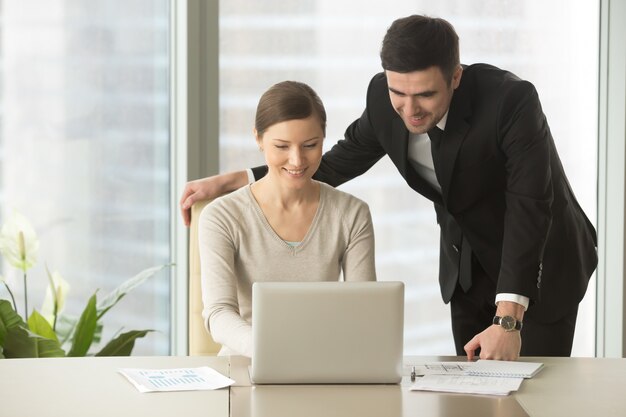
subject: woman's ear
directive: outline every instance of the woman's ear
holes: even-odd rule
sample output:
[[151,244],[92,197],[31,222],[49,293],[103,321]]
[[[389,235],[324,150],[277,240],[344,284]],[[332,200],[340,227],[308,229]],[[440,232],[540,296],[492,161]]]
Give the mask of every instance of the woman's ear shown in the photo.
[[260,137],[256,128],[253,128],[253,133],[258,146],[260,151],[262,152],[263,150],[262,141],[262,137]]

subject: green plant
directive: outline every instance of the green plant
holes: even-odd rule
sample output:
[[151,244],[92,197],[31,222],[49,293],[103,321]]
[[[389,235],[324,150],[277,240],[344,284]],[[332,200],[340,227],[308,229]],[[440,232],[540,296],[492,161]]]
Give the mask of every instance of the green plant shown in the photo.
[[162,269],[171,265],[163,265],[145,269],[119,286],[109,294],[98,301],[97,291],[90,297],[80,317],[74,317],[62,313],[69,285],[57,272],[52,273],[46,268],[48,279],[48,286],[41,312],[34,309],[28,316],[27,272],[36,262],[39,243],[32,227],[25,217],[15,212],[8,221],[0,230],[0,251],[6,261],[22,273],[24,286],[24,317],[19,315],[15,298],[6,280],[0,275],[0,279],[12,301],[0,298],[0,359],[7,358],[82,356],[90,355],[101,356],[129,356],[137,339],[143,337],[153,330],[134,330],[116,335],[98,351],[93,353],[89,352],[94,342],[100,342],[102,331],[102,318],[110,310],[129,292]]

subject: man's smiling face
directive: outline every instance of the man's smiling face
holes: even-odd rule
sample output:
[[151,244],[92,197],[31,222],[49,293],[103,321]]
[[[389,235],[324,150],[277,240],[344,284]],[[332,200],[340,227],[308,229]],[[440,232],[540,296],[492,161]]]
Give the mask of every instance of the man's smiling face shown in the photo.
[[462,73],[462,66],[458,68],[454,73],[450,84],[446,81],[439,67],[433,66],[425,70],[402,73],[385,70],[391,103],[404,122],[407,128],[411,133],[418,134],[425,133],[439,122],[448,110],[454,91],[459,85]]

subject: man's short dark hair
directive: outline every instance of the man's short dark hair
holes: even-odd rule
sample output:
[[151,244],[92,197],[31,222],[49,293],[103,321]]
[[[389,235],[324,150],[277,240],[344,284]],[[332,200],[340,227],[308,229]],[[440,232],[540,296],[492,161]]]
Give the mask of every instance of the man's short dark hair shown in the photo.
[[460,64],[459,55],[459,38],[453,26],[445,20],[440,18],[435,18],[419,15],[413,15],[395,20],[389,28],[383,40],[380,54],[382,67],[386,70],[402,73],[424,70],[436,65],[440,68],[446,80],[450,82],[455,71]]

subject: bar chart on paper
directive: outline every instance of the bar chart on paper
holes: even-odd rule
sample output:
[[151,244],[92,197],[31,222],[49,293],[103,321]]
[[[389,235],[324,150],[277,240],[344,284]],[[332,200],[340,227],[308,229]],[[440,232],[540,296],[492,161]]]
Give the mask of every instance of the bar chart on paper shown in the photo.
[[148,379],[149,383],[155,388],[162,388],[201,384],[206,380],[193,369],[182,369],[180,370],[173,370],[141,371],[138,373]]
[[156,369],[133,369],[127,368],[118,370],[141,392],[170,391],[205,390],[218,389],[232,385],[235,382],[211,368],[207,367],[200,367],[198,368]]

